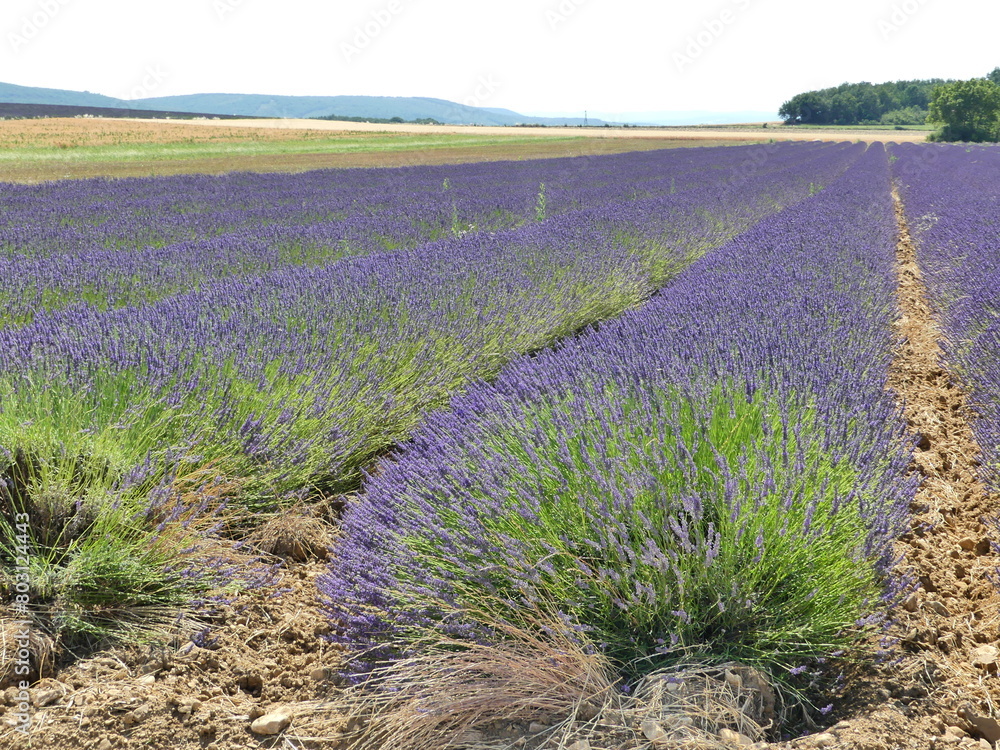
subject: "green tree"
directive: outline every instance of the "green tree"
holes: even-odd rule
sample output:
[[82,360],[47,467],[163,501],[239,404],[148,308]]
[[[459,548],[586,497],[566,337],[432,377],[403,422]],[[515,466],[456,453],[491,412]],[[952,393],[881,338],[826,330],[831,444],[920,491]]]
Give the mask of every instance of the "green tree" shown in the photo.
[[786,124],[814,124],[827,122],[826,117],[827,103],[824,97],[816,92],[806,92],[795,96],[790,100],[784,103],[779,110],[779,116],[783,118]]
[[834,124],[844,125],[851,124],[857,121],[859,105],[857,99],[854,94],[849,91],[843,91],[835,94],[831,97],[829,109],[830,119]]
[[857,118],[863,123],[876,123],[885,110],[881,109],[878,96],[868,83],[867,87],[861,89],[860,94],[857,98]]
[[934,141],[994,141],[1000,137],[1000,85],[988,79],[973,79],[968,81],[959,81],[938,86],[933,90],[929,107],[928,121],[942,126],[931,137]]
[[929,102],[929,91],[926,87],[922,87],[915,84],[909,84],[902,90],[901,101],[903,107],[916,107],[926,109]]
[[911,106],[890,111],[882,115],[879,122],[884,125],[922,125],[926,123],[928,111],[915,106]]
[[1000,85],[1000,67],[996,67],[987,75],[987,79],[999,85]]

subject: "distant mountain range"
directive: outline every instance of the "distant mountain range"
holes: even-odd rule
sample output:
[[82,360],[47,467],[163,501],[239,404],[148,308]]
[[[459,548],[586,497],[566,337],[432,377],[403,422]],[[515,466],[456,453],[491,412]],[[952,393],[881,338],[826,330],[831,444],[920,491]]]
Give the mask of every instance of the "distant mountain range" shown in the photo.
[[137,117],[144,112],[194,113],[204,115],[280,118],[318,118],[333,115],[356,118],[388,119],[397,117],[407,121],[430,119],[446,124],[509,126],[524,125],[569,126],[583,125],[600,126],[607,124],[672,125],[719,124],[741,122],[756,122],[775,119],[774,113],[754,112],[723,113],[715,112],[595,112],[586,118],[559,113],[547,113],[543,115],[525,115],[508,109],[476,107],[441,99],[421,97],[351,96],[290,96],[210,93],[125,100],[94,93],[0,83],[0,104],[70,106],[134,111]]
[[584,118],[564,117],[551,118],[526,116],[510,110],[474,107],[441,99],[422,97],[348,96],[281,96],[230,94],[196,94],[192,95],[149,98],[132,102],[136,108],[183,111],[191,111],[273,118],[317,118],[333,114],[349,117],[368,117],[382,119],[398,117],[404,120],[432,119],[445,124],[459,124],[509,126],[525,124],[559,126],[584,124]]
[[[570,126],[584,124],[584,117],[534,117],[503,109],[475,107],[440,99],[420,97],[350,96],[294,96],[231,94],[199,94],[124,100],[88,92],[22,86],[0,82],[0,103],[94,107],[135,110],[140,117],[142,112],[150,110],[200,114],[274,118],[317,118],[331,115],[385,119],[398,117],[404,120],[431,119],[446,124],[497,125],[502,126],[525,125]],[[604,121],[589,120],[590,125],[604,125]]]

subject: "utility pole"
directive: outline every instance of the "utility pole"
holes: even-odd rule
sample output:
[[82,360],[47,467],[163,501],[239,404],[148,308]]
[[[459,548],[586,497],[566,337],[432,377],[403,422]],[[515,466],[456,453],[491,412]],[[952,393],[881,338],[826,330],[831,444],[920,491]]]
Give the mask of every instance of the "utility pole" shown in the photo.
[[588,121],[587,112],[585,109],[584,123],[584,127],[588,127]]

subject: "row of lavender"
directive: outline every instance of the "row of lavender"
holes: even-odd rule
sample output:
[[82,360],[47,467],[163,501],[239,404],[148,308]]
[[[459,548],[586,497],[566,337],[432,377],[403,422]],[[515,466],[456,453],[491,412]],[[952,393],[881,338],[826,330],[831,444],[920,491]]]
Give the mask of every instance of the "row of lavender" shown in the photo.
[[140,495],[175,471],[191,472],[206,468],[242,484],[242,495],[270,497],[294,490],[349,487],[370,459],[411,432],[426,411],[437,406],[471,379],[491,376],[515,354],[540,348],[590,323],[612,316],[635,304],[697,256],[783,206],[809,194],[817,179],[831,179],[859,157],[858,147],[827,149],[777,173],[748,174],[730,189],[695,190],[570,213],[508,232],[466,235],[408,251],[347,259],[329,267],[283,269],[247,279],[212,282],[200,291],[171,297],[150,305],[102,312],[89,305],[39,316],[30,325],[0,331],[0,347],[6,355],[0,366],[0,443],[12,463],[18,455],[37,457],[38,482],[71,492],[129,488]]
[[33,256],[97,250],[131,250],[199,240],[233,232],[248,240],[259,229],[310,225],[367,217],[410,220],[441,234],[449,233],[454,223],[499,228],[534,217],[540,184],[546,185],[545,208],[552,215],[600,201],[644,195],[644,183],[673,179],[680,190],[686,178],[703,168],[723,171],[753,165],[760,147],[729,150],[676,149],[598,157],[385,169],[324,170],[291,175],[241,173],[222,176],[189,175],[143,179],[67,181],[32,185],[0,185],[4,213],[0,215],[0,254]]
[[895,173],[931,300],[941,321],[945,342],[945,355],[958,370],[970,390],[973,407],[979,414],[972,427],[985,453],[982,472],[995,490],[1000,491],[1000,223],[1000,149],[993,147],[926,146],[908,145],[893,147]]
[[[697,656],[755,664],[783,685],[809,661],[846,648],[893,589],[886,576],[914,488],[906,475],[911,446],[900,414],[886,388],[895,316],[894,222],[885,150],[875,145],[848,172],[818,195],[772,216],[690,267],[643,307],[544,353],[515,361],[492,383],[479,383],[429,419],[367,482],[363,493],[345,512],[343,534],[320,592],[342,639],[353,647],[389,656],[434,633],[483,638],[554,611],[556,626],[578,634],[613,658],[624,674],[648,671],[673,659]],[[468,612],[483,613],[508,625],[491,631]]]
[[[227,230],[201,239],[138,247],[128,252],[103,247],[109,236],[117,237],[123,227],[88,214],[97,207],[142,216],[149,230],[211,232],[176,205],[123,198],[121,193],[150,191],[150,180],[73,183],[36,202],[33,215],[22,208],[33,204],[28,200],[15,200],[5,219],[23,235],[41,234],[0,259],[0,324],[25,325],[39,313],[81,303],[105,309],[148,303],[229,277],[245,278],[285,267],[327,265],[339,259],[401,247],[412,248],[438,237],[499,230],[582,209],[588,210],[691,191],[717,191],[721,176],[779,174],[803,158],[829,162],[825,152],[845,149],[828,145],[797,149],[785,147],[716,150],[670,150],[648,154],[611,157],[607,162],[589,159],[576,168],[573,160],[549,160],[496,168],[496,181],[486,185],[481,166],[386,171],[369,180],[330,171],[294,176],[258,176],[255,186],[243,175],[230,178],[167,178],[172,181],[192,180],[203,209],[197,216]],[[244,191],[237,206],[221,205],[240,189]],[[92,196],[107,187],[109,191],[99,203]],[[218,194],[207,192],[206,185],[216,186]],[[820,168],[817,179],[829,179]],[[51,244],[66,246],[53,253]],[[128,221],[125,230],[138,231]]]

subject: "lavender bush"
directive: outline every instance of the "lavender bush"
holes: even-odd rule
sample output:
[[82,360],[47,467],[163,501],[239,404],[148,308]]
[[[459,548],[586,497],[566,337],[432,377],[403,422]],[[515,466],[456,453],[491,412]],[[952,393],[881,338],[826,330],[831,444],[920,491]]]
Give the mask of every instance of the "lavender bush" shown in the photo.
[[[21,453],[0,483],[0,597],[5,603],[4,619],[11,618],[36,633],[44,633],[58,653],[75,653],[116,642],[168,638],[186,631],[189,638],[198,619],[240,589],[274,585],[275,570],[259,558],[217,538],[216,532],[226,519],[224,504],[210,492],[181,496],[166,483],[138,508],[111,493],[101,495],[93,488],[83,496],[74,496],[64,487],[51,484],[26,486],[19,481],[29,458]],[[39,671],[45,657],[32,653],[32,666]]]
[[880,612],[894,591],[886,576],[893,560],[892,541],[904,528],[913,485],[905,478],[910,446],[901,417],[885,387],[893,342],[895,232],[885,151],[873,145],[857,164],[818,195],[765,220],[683,272],[643,307],[544,353],[515,361],[492,383],[479,383],[428,420],[366,483],[364,494],[347,508],[341,542],[319,588],[342,641],[360,650],[380,649],[435,628],[473,638],[490,638],[474,622],[439,613],[500,608],[514,621],[522,607],[559,610],[569,632],[582,628],[628,673],[647,671],[682,655],[753,663],[781,683],[805,661],[854,646],[857,631]]
[[322,170],[291,175],[239,173],[221,176],[189,175],[171,177],[77,180],[30,185],[0,184],[5,211],[0,218],[0,254],[32,256],[99,250],[137,250],[238,232],[246,236],[271,228],[301,227],[364,217],[400,218],[441,237],[450,234],[456,218],[459,227],[506,228],[535,218],[540,184],[546,185],[546,207],[550,215],[593,205],[595,201],[651,197],[664,191],[656,185],[665,181],[669,189],[684,190],[690,180],[701,181],[707,168],[719,179],[729,172],[763,172],[783,162],[785,166],[809,153],[843,146],[774,144],[726,149],[675,149],[610,156],[385,169]]

